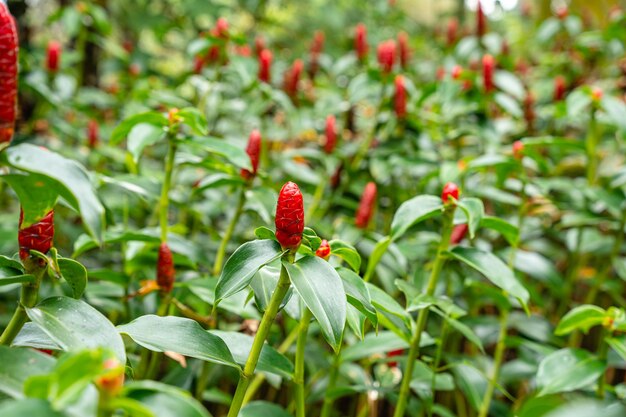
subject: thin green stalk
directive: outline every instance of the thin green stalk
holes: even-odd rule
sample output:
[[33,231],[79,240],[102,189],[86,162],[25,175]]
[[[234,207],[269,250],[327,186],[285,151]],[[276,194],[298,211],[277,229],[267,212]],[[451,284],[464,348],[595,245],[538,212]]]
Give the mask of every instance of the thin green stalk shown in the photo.
[[[281,273],[276,287],[261,321],[250,352],[240,377],[227,417],[237,417],[241,408],[248,388],[255,371],[256,367],[262,348],[269,333],[272,324],[277,314],[281,304],[290,286],[290,281],[289,276],[284,266],[281,266]],[[289,262],[293,262],[294,254],[290,252],[286,255]]]
[[441,330],[440,342],[437,348],[432,368],[431,389],[433,393],[433,397],[428,401],[426,411],[427,416],[430,417],[432,416],[432,410],[434,403],[435,398],[434,398],[436,379],[436,377],[441,359],[443,355],[443,351],[445,344],[446,338],[449,328],[448,321],[444,320],[442,325]]
[[46,266],[45,261],[37,257],[29,256],[24,262],[25,273],[33,276],[35,278],[32,281],[23,283],[22,285],[19,303],[10,321],[0,337],[0,345],[10,345],[22,328],[28,318],[25,308],[31,308],[35,306],[38,300],[39,287],[44,274],[46,270]]
[[228,226],[222,239],[218,250],[213,268],[213,275],[216,276],[220,274],[224,260],[227,246],[230,240],[241,215],[246,201],[246,190],[248,189],[248,185],[241,188],[238,198],[237,206],[234,214]]
[[321,412],[319,417],[329,417],[334,402],[334,398],[330,395],[335,386],[338,378],[341,361],[341,350],[342,346],[339,347],[340,350],[335,354],[332,366],[329,373],[329,377],[328,382],[325,393],[324,400]]
[[295,393],[296,417],[305,417],[305,386],[304,373],[305,353],[306,341],[309,327],[312,316],[310,311],[307,307],[303,307],[302,315],[300,321],[297,343],[295,361],[294,375]]
[[[600,343],[598,350],[598,357],[600,361],[606,362],[607,358],[608,350],[608,345],[605,339],[609,334],[606,328],[603,328],[599,343]],[[605,383],[606,373],[603,373],[600,377],[598,381],[597,394],[599,398],[603,399],[605,394]]]
[[587,162],[587,180],[589,185],[594,185],[596,179],[598,162],[597,147],[599,140],[599,136],[598,127],[596,119],[596,111],[592,109],[588,135],[586,140]]
[[[429,312],[429,308],[427,307],[419,311],[416,331],[412,339],[407,359],[406,368],[403,376],[396,408],[394,413],[394,417],[404,417],[410,393],[410,384],[412,377],[414,365],[419,355],[421,336],[426,327]],[[446,209],[444,215],[442,235],[427,287],[426,294],[430,296],[434,294],[439,277],[447,258],[446,253],[449,246],[453,224],[455,205],[449,205]]]
[[493,372],[489,381],[479,412],[479,417],[487,417],[491,403],[491,402],[499,376],[506,348],[506,342],[508,327],[509,309],[502,309],[500,320],[500,330],[494,356],[494,365]]
[[165,176],[161,191],[161,194],[159,202],[159,218],[161,234],[161,241],[163,242],[167,241],[168,225],[169,199],[169,194],[174,166],[174,162],[177,146],[173,137],[169,137],[168,153],[166,157],[165,172]]

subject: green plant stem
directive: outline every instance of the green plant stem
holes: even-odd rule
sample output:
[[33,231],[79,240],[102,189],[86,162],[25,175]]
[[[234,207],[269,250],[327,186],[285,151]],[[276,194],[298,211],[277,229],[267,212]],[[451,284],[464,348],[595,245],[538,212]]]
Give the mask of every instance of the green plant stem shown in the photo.
[[[249,386],[248,390],[244,398],[243,405],[247,404],[254,396],[264,381],[265,379],[265,375],[261,373],[256,374],[253,380]],[[295,326],[294,328],[287,336],[278,348],[277,351],[283,355],[295,342],[299,334],[300,326]]]
[[[419,311],[417,322],[417,329],[411,341],[410,348],[407,359],[406,368],[403,376],[396,408],[394,413],[394,417],[404,417],[410,393],[410,384],[412,377],[414,365],[419,355],[421,337],[422,333],[425,329],[429,312],[429,308],[427,307]],[[447,258],[446,253],[448,249],[453,225],[455,205],[450,205],[446,207],[444,215],[441,241],[439,245],[433,267],[429,279],[427,287],[426,294],[430,296],[434,294],[439,277]]]
[[[603,328],[599,343],[600,343],[598,350],[598,357],[600,361],[607,362],[608,346],[606,342],[606,337],[610,335],[606,328]],[[598,380],[597,393],[598,397],[602,399],[604,398],[605,390],[605,373],[603,373]]]
[[[272,324],[277,314],[281,304],[290,286],[290,281],[289,276],[284,266],[281,266],[281,273],[276,287],[261,321],[249,355],[240,378],[227,417],[237,417],[242,406],[245,395],[254,373],[262,348],[269,333]],[[290,252],[286,255],[289,262],[293,262],[294,254]]]
[[295,395],[296,413],[296,417],[305,417],[305,389],[304,370],[306,341],[309,327],[312,315],[309,309],[304,306],[301,316],[297,340],[294,373]]
[[594,185],[596,179],[598,162],[597,151],[597,147],[599,140],[599,135],[595,108],[591,113],[591,119],[590,119],[588,135],[586,140],[587,162],[587,180],[589,185]]
[[247,185],[242,187],[239,193],[237,205],[235,212],[226,230],[222,239],[218,250],[213,268],[213,275],[217,276],[220,274],[225,256],[227,246],[230,240],[241,215],[246,201],[246,192],[249,186]]
[[478,415],[480,417],[487,417],[497,382],[504,357],[508,327],[509,310],[505,308],[501,310],[500,323],[500,330],[494,356],[494,365],[493,372],[489,381]]
[[22,284],[20,299],[17,307],[10,321],[0,337],[0,345],[10,345],[22,328],[28,318],[25,308],[32,308],[37,304],[40,284],[46,269],[46,264],[41,258],[30,256],[24,262],[25,273],[33,276],[34,280]]
[[168,149],[165,166],[165,177],[163,182],[159,204],[159,219],[161,235],[161,242],[167,242],[168,225],[169,199],[169,194],[174,166],[174,162],[177,146],[170,132]]
[[329,417],[334,402],[334,398],[330,395],[335,386],[338,378],[341,361],[341,351],[342,345],[340,345],[339,349],[334,357],[333,363],[330,370],[329,375],[328,383],[326,389],[322,409],[319,417]]
[[437,348],[434,361],[432,367],[431,390],[433,393],[433,397],[428,400],[426,411],[427,416],[430,417],[432,416],[432,410],[434,403],[435,398],[434,397],[436,382],[436,377],[440,362],[443,355],[443,351],[449,327],[448,321],[444,320],[442,325],[441,330],[440,342]]

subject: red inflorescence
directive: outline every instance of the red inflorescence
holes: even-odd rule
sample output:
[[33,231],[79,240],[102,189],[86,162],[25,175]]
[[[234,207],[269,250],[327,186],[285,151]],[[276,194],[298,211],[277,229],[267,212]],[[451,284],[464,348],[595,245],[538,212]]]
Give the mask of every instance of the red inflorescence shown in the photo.
[[406,108],[407,106],[407,94],[403,75],[397,75],[395,79],[395,89],[394,104],[396,116],[401,119],[405,117],[407,112]]
[[18,44],[17,32],[15,22],[7,7],[4,3],[0,2],[0,144],[11,141],[13,135],[16,116],[17,100],[17,78]]
[[524,116],[527,126],[528,131],[532,131],[534,127],[534,123],[536,116],[534,108],[535,100],[534,95],[530,92],[528,92],[525,98],[524,103],[523,109],[524,107]]
[[409,45],[409,38],[407,32],[400,32],[398,35],[398,52],[401,68],[407,68],[411,53]]
[[98,122],[94,119],[90,119],[87,126],[87,134],[88,144],[89,148],[94,148],[98,146],[99,142],[99,127]]
[[494,81],[495,61],[492,55],[487,54],[483,56],[482,62],[483,78],[483,83],[484,89],[486,93],[491,93],[494,89]]
[[379,44],[377,50],[377,56],[379,64],[383,73],[387,74],[391,72],[393,68],[395,62],[396,48],[396,44],[394,40],[388,40]]
[[[387,357],[390,358],[400,356],[404,354],[405,350],[403,349],[397,349],[395,350],[390,351],[387,353]],[[390,361],[389,363],[388,361],[388,366],[393,368],[398,366],[398,362],[396,361]]]
[[46,62],[48,71],[52,72],[56,72],[59,68],[60,57],[61,53],[61,44],[55,40],[51,40],[48,44],[47,49],[47,60]]
[[255,39],[255,52],[258,58],[261,54],[266,48],[266,46],[264,38],[258,35]]
[[250,134],[247,146],[246,151],[250,159],[252,167],[252,171],[245,169],[241,169],[241,176],[245,179],[249,179],[254,177],[257,173],[260,158],[261,148],[261,143],[262,139],[259,131],[255,129]]
[[554,96],[553,94],[554,101],[561,101],[565,98],[566,92],[566,82],[565,78],[561,75],[557,75],[559,76],[555,77],[554,84]]
[[450,48],[452,46],[456,43],[457,37],[458,27],[459,23],[457,18],[453,18],[448,21],[446,36],[447,44]]
[[451,182],[449,182],[445,184],[443,188],[441,197],[444,204],[450,203],[449,199],[452,198],[457,201],[459,197],[459,190],[456,184]]
[[172,252],[166,242],[162,242],[159,248],[157,263],[157,276],[156,280],[161,291],[168,293],[172,291],[175,280],[175,271]]
[[54,210],[50,211],[40,220],[27,227],[22,228],[24,215],[22,209],[20,215],[18,236],[19,250],[19,255],[22,260],[27,259],[30,255],[30,250],[35,250],[44,254],[48,252],[52,246],[54,234]]
[[271,81],[271,77],[270,72],[273,56],[271,51],[265,48],[259,55],[259,70],[258,77],[260,81],[268,83]]
[[523,158],[524,148],[524,143],[519,140],[514,142],[512,146],[514,158],[518,159],[522,159]]
[[466,224],[461,224],[454,226],[454,227],[451,234],[450,243],[455,245],[461,242],[467,233],[468,231],[468,225]]
[[326,260],[330,257],[331,252],[331,248],[328,241],[324,239],[316,251],[316,256],[317,256]]
[[487,24],[486,17],[483,10],[482,5],[480,0],[478,2],[477,8],[477,12],[476,16],[477,22],[476,21],[477,27],[477,35],[479,38],[484,36],[487,30]]
[[304,216],[303,197],[296,183],[288,182],[282,188],[278,197],[275,221],[276,231],[276,237],[278,241],[284,249],[289,249],[296,250],[300,245],[304,228]]
[[110,397],[114,397],[119,394],[123,387],[125,378],[123,365],[115,358],[105,360],[103,366],[103,370],[107,372],[103,375],[96,378],[95,383],[99,389]]
[[298,85],[303,68],[303,61],[297,58],[294,62],[292,67],[285,73],[284,80],[284,88],[286,93],[291,97],[296,96],[298,89]]
[[373,182],[368,182],[363,192],[358,209],[356,213],[355,220],[355,225],[359,228],[363,229],[367,228],[373,214],[375,206],[377,194],[377,185]]
[[310,57],[309,74],[312,79],[314,79],[319,69],[319,56],[323,50],[325,38],[324,32],[320,31],[316,31],[314,35],[313,41],[310,50]]
[[336,145],[337,138],[336,123],[336,119],[334,115],[329,115],[326,119],[325,136],[325,140],[324,149],[325,153],[330,154],[332,153]]
[[356,27],[355,34],[355,48],[356,54],[359,60],[363,60],[366,59],[369,49],[367,41],[367,31],[366,27],[363,23],[359,23]]

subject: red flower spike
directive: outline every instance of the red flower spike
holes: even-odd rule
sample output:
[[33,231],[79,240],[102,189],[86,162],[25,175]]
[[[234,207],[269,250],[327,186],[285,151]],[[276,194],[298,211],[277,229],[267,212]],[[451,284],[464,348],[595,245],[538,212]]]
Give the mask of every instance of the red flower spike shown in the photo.
[[450,243],[451,244],[455,245],[461,242],[464,238],[468,231],[468,225],[466,224],[455,225],[454,227],[451,234]]
[[458,80],[461,76],[463,71],[463,69],[460,65],[456,65],[452,68],[451,73],[451,75],[454,80]]
[[323,259],[328,260],[330,256],[331,252],[331,248],[328,241],[325,238],[321,243],[319,247],[316,251],[316,256],[317,256]]
[[87,132],[88,146],[92,149],[97,147],[99,143],[99,127],[98,122],[94,119],[90,119],[87,126]]
[[339,185],[340,184],[343,170],[343,164],[340,164],[337,168],[333,174],[330,179],[330,186],[332,190],[336,190]]
[[375,206],[377,194],[377,185],[373,182],[368,182],[363,192],[358,209],[356,213],[355,219],[355,223],[356,227],[363,229],[367,228],[373,214]]
[[367,31],[366,27],[363,23],[359,23],[356,27],[355,34],[355,48],[356,54],[359,60],[365,60],[367,56],[369,48],[367,41]]
[[388,40],[379,44],[377,50],[377,54],[378,62],[380,66],[383,73],[388,74],[392,71],[395,60],[396,48],[396,44],[394,40]]
[[523,158],[524,147],[524,143],[519,140],[514,142],[512,146],[514,158],[519,160]]
[[54,210],[50,211],[40,220],[27,227],[22,228],[24,216],[22,209],[20,213],[18,237],[19,249],[19,255],[22,260],[23,261],[30,256],[30,250],[35,250],[44,254],[48,252],[52,246],[54,234]]
[[47,46],[47,59],[46,63],[48,72],[56,72],[59,68],[59,64],[61,52],[61,44],[54,40],[50,40]]
[[303,197],[296,183],[288,182],[281,189],[278,197],[275,220],[276,232],[276,237],[281,246],[285,249],[297,250],[301,243],[304,226],[304,216]]
[[[400,356],[404,354],[405,350],[403,349],[397,349],[395,350],[390,351],[387,353],[387,357],[390,358]],[[397,367],[398,363],[397,361],[392,361],[388,362],[389,367]]]
[[212,32],[212,35],[219,38],[226,39],[229,37],[228,31],[229,27],[228,21],[224,18],[220,17],[217,21],[215,26]]
[[318,30],[314,34],[314,36],[310,51],[312,55],[319,54],[323,51],[324,44],[325,40],[325,36],[323,32]]
[[407,94],[404,81],[404,77],[401,75],[397,75],[395,79],[395,94],[394,98],[395,110],[396,116],[400,119],[405,118],[407,111],[406,109],[407,105]]
[[245,179],[249,179],[255,176],[257,173],[260,157],[262,137],[259,131],[255,129],[250,134],[247,146],[246,151],[250,159],[252,167],[252,171],[245,169],[241,169],[241,176]]
[[454,45],[456,43],[458,30],[458,26],[459,24],[458,19],[454,18],[448,21],[446,36],[447,44],[450,47]]
[[261,53],[266,49],[265,39],[258,35],[255,39],[255,50],[257,57],[260,57]]
[[407,68],[410,57],[411,52],[410,51],[408,34],[405,32],[400,32],[398,35],[398,52],[400,63],[403,68]]
[[329,115],[326,119],[325,136],[325,140],[324,149],[325,153],[330,154],[332,153],[336,145],[337,140],[336,123],[336,119],[334,115]]
[[284,79],[284,88],[287,94],[291,97],[296,96],[298,89],[298,85],[303,68],[303,64],[302,60],[298,59],[294,61],[292,68],[288,70],[285,74]]
[[598,87],[593,87],[591,93],[592,100],[597,103],[598,102],[602,99],[603,95],[603,90]]
[[0,2],[0,144],[10,142],[13,135],[16,116],[17,104],[17,77],[18,55],[18,41],[16,25],[13,17],[4,3]]
[[561,101],[565,98],[566,92],[566,82],[565,78],[561,75],[559,75],[555,78],[554,83],[554,96],[553,94],[554,101]]
[[441,197],[444,204],[448,204],[451,197],[455,200],[458,200],[459,196],[459,190],[456,184],[451,182],[447,182],[443,188]]
[[494,80],[493,80],[495,68],[495,61],[492,55],[487,54],[483,56],[482,62],[483,76],[483,82],[484,90],[487,94],[493,92],[494,88]]
[[477,26],[477,37],[482,38],[485,34],[487,30],[487,21],[482,6],[481,1],[479,0],[478,2],[476,16],[477,22],[476,20]]
[[159,248],[157,262],[157,276],[156,280],[161,291],[168,293],[172,291],[175,279],[175,271],[172,252],[166,242],[162,242]]
[[259,71],[258,76],[259,80],[266,83],[270,83],[271,79],[270,70],[273,57],[271,50],[265,49],[260,53],[259,58]]
[[125,377],[124,372],[124,368],[120,362],[115,358],[106,359],[103,365],[103,370],[108,372],[104,375],[97,377],[94,382],[101,392],[104,392],[109,398],[116,397],[121,391],[123,387]]
[[569,13],[568,9],[569,8],[565,5],[558,7],[555,12],[558,19],[563,20],[567,17]]

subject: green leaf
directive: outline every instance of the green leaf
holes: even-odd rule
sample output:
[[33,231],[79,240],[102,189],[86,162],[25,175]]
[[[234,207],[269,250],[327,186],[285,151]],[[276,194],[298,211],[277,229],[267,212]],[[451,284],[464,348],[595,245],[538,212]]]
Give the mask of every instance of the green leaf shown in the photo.
[[216,303],[244,289],[250,282],[258,270],[264,266],[279,258],[283,253],[282,249],[279,243],[273,240],[255,240],[242,245],[230,256],[225,265],[216,288]]
[[11,174],[3,175],[1,178],[8,183],[17,195],[24,215],[22,226],[27,227],[40,220],[55,206],[60,193],[56,186],[59,184],[55,181],[51,180],[46,176],[32,173],[27,175],[15,174]]
[[373,305],[377,310],[380,322],[386,327],[409,340],[411,337],[411,325],[412,321],[411,317],[399,303],[391,296],[373,284],[367,283],[366,285],[369,291]]
[[275,232],[272,230],[264,226],[262,226],[255,229],[255,236],[259,239],[264,239],[275,240]]
[[480,351],[484,353],[484,349],[481,341],[474,331],[466,325],[459,321],[447,315],[440,311],[436,308],[431,310],[442,317],[452,327],[459,332],[469,341],[480,349]]
[[514,117],[520,117],[524,114],[518,102],[513,98],[507,94],[497,92],[494,97],[495,102],[506,112],[510,115]]
[[476,198],[464,198],[457,202],[457,206],[461,208],[466,215],[470,238],[474,238],[476,231],[481,223],[482,219],[484,215],[484,208],[483,204],[481,200]]
[[141,402],[158,417],[212,417],[202,404],[189,395],[189,393],[173,386],[160,383],[153,381],[142,381],[126,384],[124,390],[124,397],[133,399]]
[[329,244],[331,248],[331,254],[338,257],[342,259],[356,272],[360,271],[361,261],[361,257],[355,248],[351,245],[343,241],[339,240],[331,240]]
[[413,198],[401,204],[393,218],[391,226],[391,239],[396,240],[402,236],[410,227],[420,222],[443,212],[444,207],[440,198],[435,196],[427,195],[421,195]]
[[516,245],[519,239],[519,229],[515,226],[508,222],[497,217],[488,216],[484,216],[481,221],[481,227],[488,228],[496,231],[502,235],[507,241],[512,246]]
[[34,375],[46,374],[54,367],[55,359],[49,355],[30,349],[0,346],[0,392],[1,392],[13,398],[24,398],[23,390],[25,381],[30,377]]
[[595,382],[598,378],[604,374],[606,367],[606,363],[598,359],[586,351],[581,349],[566,348],[557,351],[544,358],[539,365],[536,378],[537,385],[540,390],[538,396],[556,393],[569,392],[584,388]]
[[147,123],[137,123],[128,133],[127,148],[135,163],[138,162],[145,148],[158,142],[165,136],[165,131],[163,127]]
[[61,196],[68,202],[71,207],[80,213],[87,230],[96,240],[101,241],[104,218],[104,209],[97,197],[85,168],[76,162],[65,158],[55,153],[30,144],[21,144],[16,146],[9,147],[4,153],[9,164],[13,167],[23,171],[40,174],[48,177],[49,181],[53,181]]
[[0,268],[0,286],[3,286],[18,283],[32,282],[36,279],[33,275],[27,274],[22,274],[10,276],[2,276],[2,268]]
[[[409,348],[409,343],[405,340],[394,333],[390,331],[382,331],[377,333],[369,333],[365,336],[364,340],[356,343],[343,349],[341,355],[341,360],[346,362],[353,361],[358,361],[367,358],[371,356],[383,354],[395,350]],[[422,347],[426,345],[421,342]]]
[[606,337],[605,341],[622,359],[626,361],[626,344],[623,338],[619,338]]
[[[294,367],[287,357],[277,351],[268,344],[264,344],[257,365],[256,370],[275,374],[291,380],[293,376]],[[237,332],[213,330],[208,332],[218,337],[224,341],[233,355],[235,361],[241,365],[245,365],[254,341],[254,337],[252,336]]]
[[130,131],[137,125],[142,123],[160,127],[168,126],[168,119],[164,114],[155,111],[151,111],[131,116],[132,117],[127,118],[116,127],[111,134],[109,142],[112,145],[117,145],[128,136]]
[[247,404],[239,413],[239,417],[292,417],[292,415],[287,412],[279,406],[269,402],[263,401],[254,401]]
[[196,108],[191,107],[187,107],[179,111],[177,115],[181,118],[184,123],[191,128],[192,132],[198,135],[206,135],[208,132],[208,124],[206,119],[204,115],[201,111]]
[[294,263],[284,262],[283,263],[296,290],[306,305],[318,322],[322,332],[327,341],[334,350],[338,351],[341,344],[343,331],[346,320],[346,296],[341,279],[335,270],[327,262],[316,256],[304,256]]
[[59,271],[61,275],[69,285],[72,290],[73,298],[79,299],[83,294],[87,284],[87,271],[82,264],[72,259],[59,257],[57,260]]
[[482,403],[482,402],[488,383],[485,376],[473,366],[461,363],[453,367],[452,371],[455,377],[458,386],[465,396],[472,407],[477,411]]
[[568,334],[576,330],[580,330],[587,333],[590,328],[597,325],[601,325],[608,313],[603,309],[594,305],[581,305],[568,312],[560,321],[554,332],[557,336]]
[[338,268],[337,271],[343,282],[344,289],[347,297],[348,302],[369,319],[375,328],[378,324],[377,312],[371,302],[371,297],[368,289],[362,278],[353,271],[346,268]]
[[252,169],[250,159],[245,150],[229,143],[224,140],[206,137],[201,137],[195,136],[187,144],[194,147],[199,148],[209,153],[218,155],[224,158],[234,165],[239,168],[244,168],[250,170]]
[[126,362],[125,348],[122,339],[111,322],[93,307],[83,301],[61,296],[46,299],[33,308],[26,309],[29,318],[55,342],[63,350],[76,350],[102,347],[110,349],[122,364]]
[[0,406],[0,415],[3,417],[22,417],[26,416],[41,417],[70,417],[66,414],[61,412],[55,411],[50,403],[44,400],[36,399],[23,399],[25,400],[3,402]]
[[388,236],[377,242],[369,257],[365,275],[365,277],[371,277],[375,271],[376,267],[387,250],[392,241],[391,237]]
[[526,95],[525,89],[522,83],[519,78],[512,73],[507,71],[497,70],[494,75],[494,84],[501,90],[509,94],[515,98],[520,101],[524,99]]
[[512,296],[518,299],[526,310],[529,297],[529,293],[519,282],[516,278],[512,270],[497,257],[491,253],[473,248],[457,246],[450,251],[451,255],[458,260],[475,269],[484,275],[494,284]]
[[153,315],[144,315],[127,324],[116,327],[119,332],[127,335],[137,343],[147,349],[158,352],[171,351],[182,355],[229,366],[239,369],[225,342],[218,337],[205,331],[196,321],[185,318],[170,316],[164,317]]
[[[616,402],[607,403],[588,399],[580,400],[570,401],[555,410],[541,416],[544,417],[623,417],[626,413],[626,409],[623,405]],[[519,417],[535,417],[535,415],[521,416]]]

